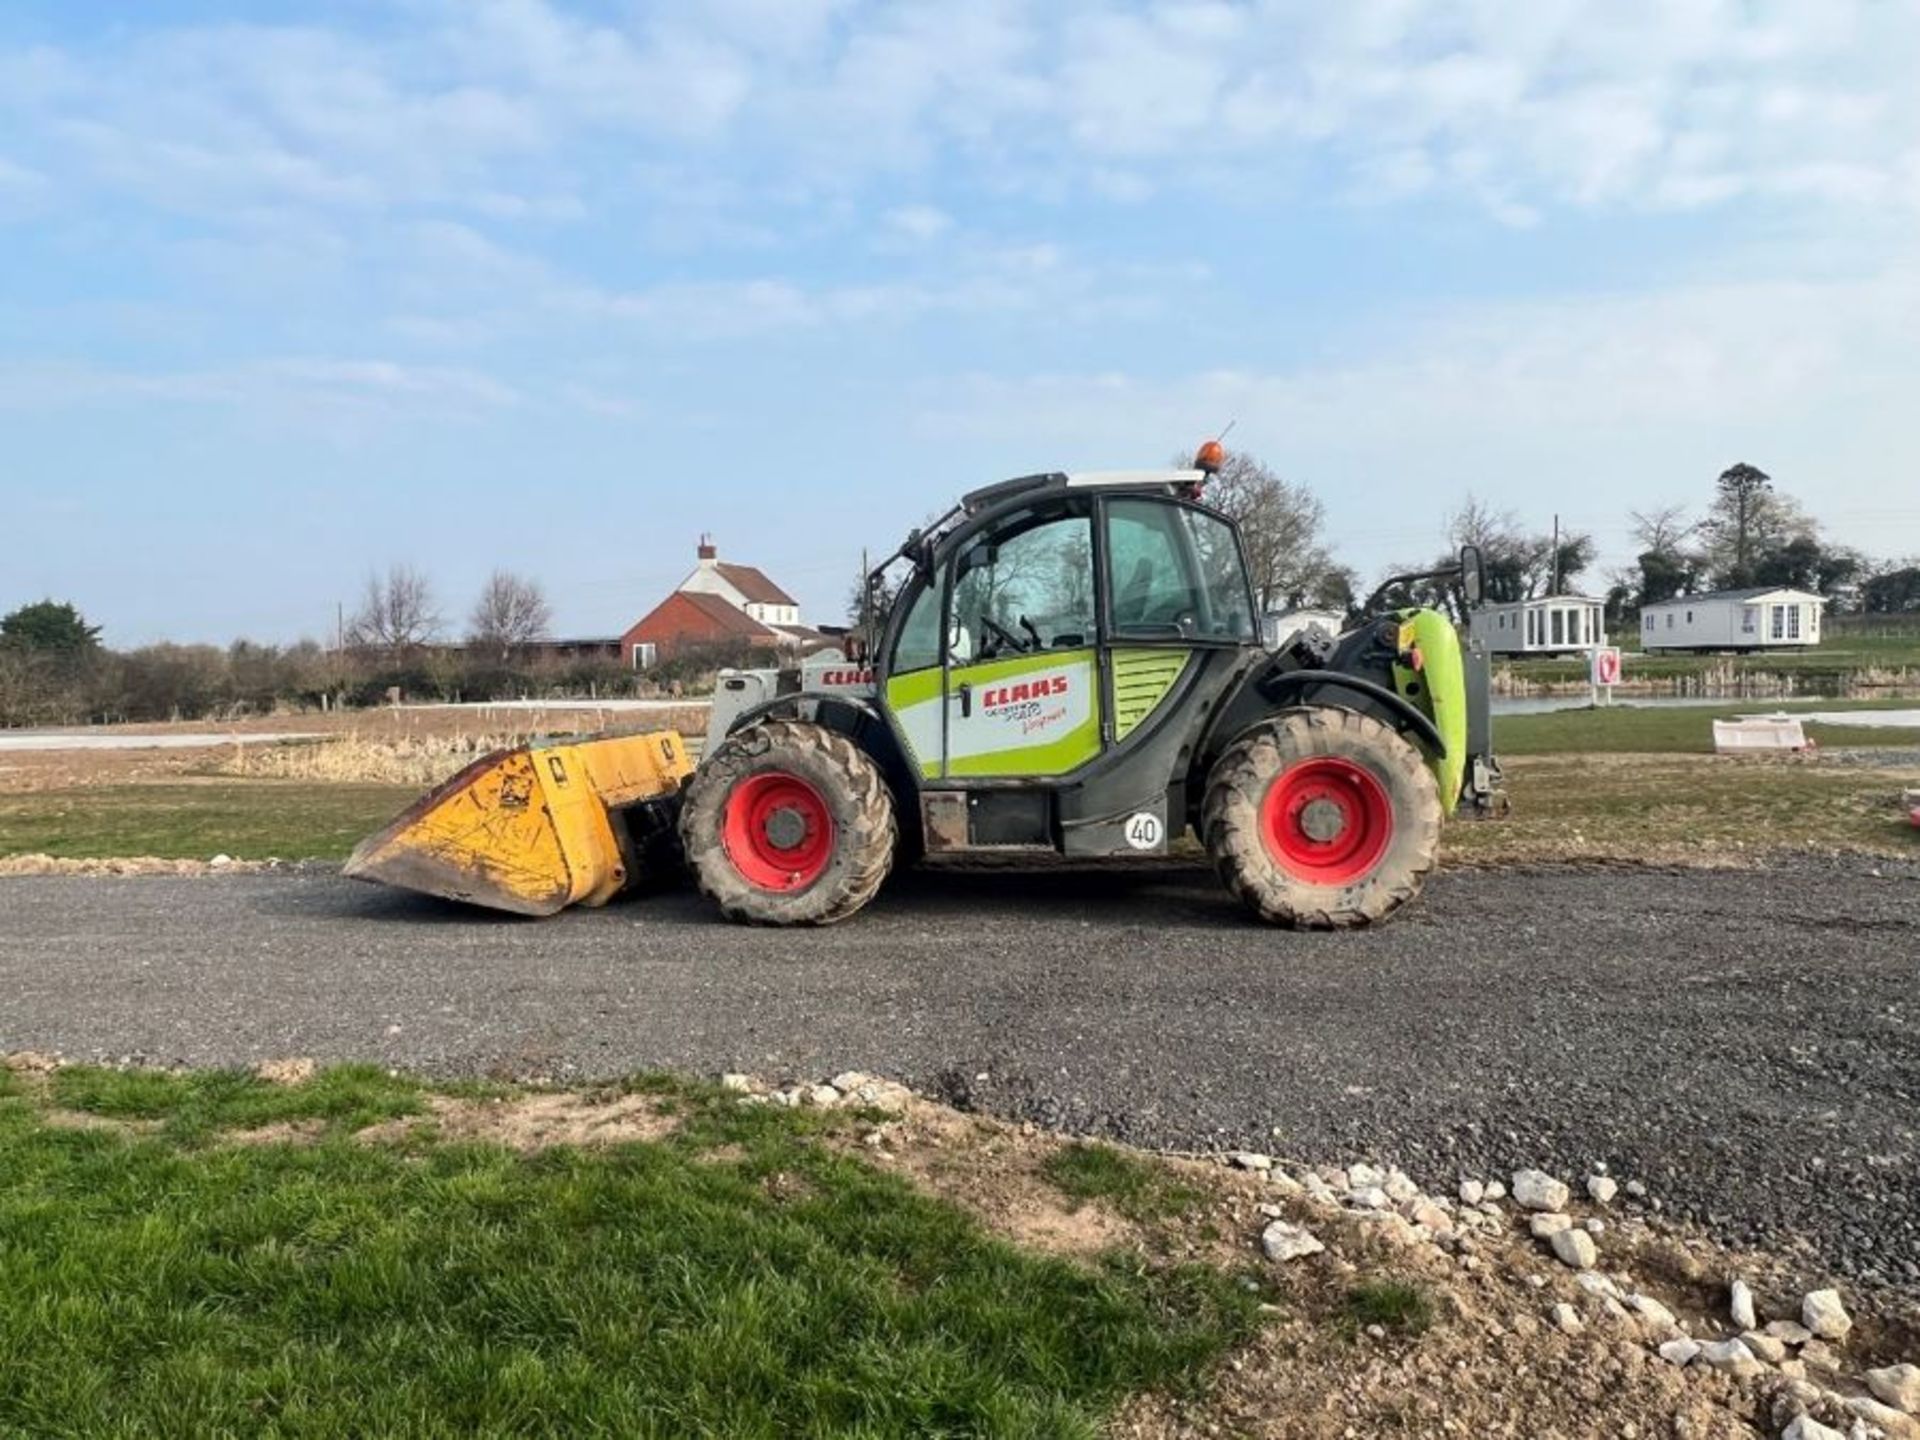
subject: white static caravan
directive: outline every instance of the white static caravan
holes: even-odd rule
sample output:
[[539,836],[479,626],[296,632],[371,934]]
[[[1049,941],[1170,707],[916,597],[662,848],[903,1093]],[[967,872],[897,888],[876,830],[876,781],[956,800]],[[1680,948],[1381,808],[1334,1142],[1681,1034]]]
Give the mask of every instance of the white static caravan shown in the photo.
[[1678,597],[1643,606],[1640,636],[1643,650],[1743,651],[1808,647],[1819,644],[1824,597],[1803,590],[1778,587],[1759,587]]
[[1499,655],[1549,655],[1585,652],[1608,644],[1604,626],[1604,601],[1587,596],[1559,595],[1530,598],[1522,601],[1485,603],[1473,612],[1472,623],[1475,634],[1482,639],[1491,654]]

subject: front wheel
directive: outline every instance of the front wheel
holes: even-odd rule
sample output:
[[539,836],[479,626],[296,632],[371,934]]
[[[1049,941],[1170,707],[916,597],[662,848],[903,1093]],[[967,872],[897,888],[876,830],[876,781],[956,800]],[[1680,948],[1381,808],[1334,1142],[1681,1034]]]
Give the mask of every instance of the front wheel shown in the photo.
[[875,762],[843,735],[810,723],[773,720],[754,725],[726,738],[699,767],[686,793],[680,831],[685,854],[699,884],[730,920],[772,925],[823,925],[850,917],[870,901],[890,870],[896,845],[896,825],[891,794]]
[[1213,767],[1203,804],[1202,833],[1209,855],[1229,890],[1266,921],[1300,928],[1327,929],[1357,926],[1383,919],[1416,895],[1437,860],[1442,813],[1437,784],[1417,750],[1388,726],[1372,717],[1334,707],[1318,706],[1284,710],[1234,743]]

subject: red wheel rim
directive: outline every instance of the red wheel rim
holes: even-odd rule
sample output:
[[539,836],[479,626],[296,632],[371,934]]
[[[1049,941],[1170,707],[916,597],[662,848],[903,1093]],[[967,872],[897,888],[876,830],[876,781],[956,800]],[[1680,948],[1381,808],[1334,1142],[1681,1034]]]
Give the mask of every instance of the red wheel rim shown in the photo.
[[745,777],[728,794],[723,825],[723,843],[728,857],[741,876],[759,889],[790,892],[808,887],[825,871],[834,849],[835,832],[831,814],[822,795],[809,782],[786,772],[768,772]]
[[1316,884],[1335,886],[1351,884],[1368,874],[1382,859],[1391,841],[1394,823],[1391,801],[1382,783],[1366,768],[1343,757],[1323,756],[1296,763],[1274,779],[1262,802],[1261,823],[1262,837],[1272,858],[1295,877]]

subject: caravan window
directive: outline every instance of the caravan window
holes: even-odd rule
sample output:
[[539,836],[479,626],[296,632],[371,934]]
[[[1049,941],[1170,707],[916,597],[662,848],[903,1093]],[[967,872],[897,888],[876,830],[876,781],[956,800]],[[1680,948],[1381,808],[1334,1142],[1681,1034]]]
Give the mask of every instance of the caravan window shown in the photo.
[[1785,613],[1788,607],[1781,605],[1770,606],[1770,638],[1776,640],[1785,638]]
[[1802,624],[1802,606],[1796,604],[1788,607],[1787,620],[1787,637],[1791,639],[1800,639]]

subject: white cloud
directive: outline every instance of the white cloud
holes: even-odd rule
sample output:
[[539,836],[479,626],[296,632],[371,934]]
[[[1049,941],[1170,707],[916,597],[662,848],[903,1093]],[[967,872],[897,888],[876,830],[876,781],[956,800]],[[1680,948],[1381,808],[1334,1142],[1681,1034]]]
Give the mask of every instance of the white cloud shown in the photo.
[[465,368],[409,365],[382,359],[335,359],[290,357],[215,369],[163,371],[43,362],[0,365],[0,406],[28,410],[120,400],[127,398],[249,407],[263,405],[315,414],[351,412],[370,418],[380,415],[457,417],[518,405],[522,398],[516,388],[487,375]]
[[1762,463],[1848,541],[1876,553],[1920,550],[1920,507],[1889,517],[1882,496],[1912,494],[1911,459],[1920,449],[1919,389],[1920,271],[1905,268],[1850,282],[1709,284],[1653,293],[1451,307],[1419,315],[1381,316],[1340,355],[1291,371],[1229,370],[944,377],[928,383],[914,421],[921,442],[948,447],[960,442],[1062,464],[1129,463],[1159,456],[1235,416],[1240,443],[1323,493],[1349,557],[1368,567],[1432,547],[1441,516],[1470,489],[1539,521],[1558,510],[1577,523],[1616,527],[1630,505],[1703,496],[1713,473],[1739,457]]
[[1298,186],[1301,173],[1363,199],[1453,191],[1512,218],[1552,208],[1697,207],[1757,196],[1783,204],[1911,204],[1910,157],[1920,145],[1920,24],[1910,6],[1847,0],[1629,0],[1599,8],[1569,0],[1370,0],[1304,9],[1288,0],[1157,0],[1126,6],[1092,0],[903,0],[742,0],[625,21],[554,0],[420,0],[382,40],[314,27],[215,26],[135,31],[72,55],[42,47],[0,57],[0,103],[27,116],[50,150],[16,162],[58,174],[70,155],[85,179],[214,215],[252,195],[334,206],[460,204],[499,217],[574,189],[552,170],[592,170],[596,143],[621,146],[632,160],[748,179],[739,209],[785,194],[797,204],[932,168],[961,185],[1068,190],[1127,201],[1208,175],[1255,194]]
[[937,207],[921,204],[892,208],[883,218],[885,225],[899,236],[912,241],[926,242],[937,238],[952,228],[952,218]]

